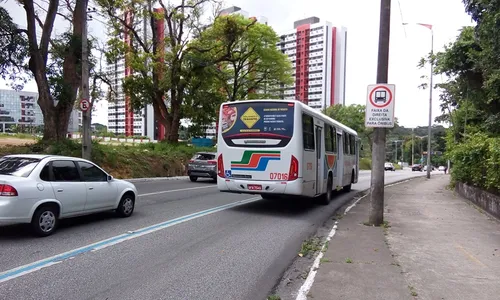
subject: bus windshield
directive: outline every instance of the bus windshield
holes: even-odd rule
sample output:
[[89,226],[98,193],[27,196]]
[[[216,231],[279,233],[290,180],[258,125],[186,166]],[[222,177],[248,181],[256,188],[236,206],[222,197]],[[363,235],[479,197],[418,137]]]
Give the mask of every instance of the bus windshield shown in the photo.
[[294,125],[294,103],[284,102],[246,102],[226,104],[222,107],[220,130],[224,141],[228,146],[237,147],[255,148],[284,147],[289,143],[293,135]]

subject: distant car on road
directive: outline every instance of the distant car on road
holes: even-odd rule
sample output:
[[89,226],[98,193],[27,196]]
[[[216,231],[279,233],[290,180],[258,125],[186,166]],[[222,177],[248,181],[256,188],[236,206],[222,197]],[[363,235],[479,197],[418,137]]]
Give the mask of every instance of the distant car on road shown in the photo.
[[395,168],[393,164],[391,163],[385,163],[384,167],[385,171],[395,171]]
[[443,166],[439,166],[438,170],[441,171],[443,171],[444,172],[446,168]]
[[217,163],[215,159],[217,154],[213,152],[197,152],[193,157],[188,164],[188,176],[192,182],[196,182],[200,177],[205,178],[211,178],[216,181],[217,179]]
[[422,165],[418,164],[414,164],[412,167],[412,171],[418,171],[422,172],[423,168]]
[[[431,171],[435,171],[435,167],[433,166],[431,166]],[[425,165],[423,171],[427,171],[427,165]]]
[[40,236],[49,236],[56,230],[60,219],[84,215],[104,211],[113,210],[121,217],[130,217],[134,210],[137,193],[136,187],[132,183],[114,178],[92,162],[83,159],[63,156],[41,155],[11,155],[0,158],[0,223],[30,223],[34,233]]

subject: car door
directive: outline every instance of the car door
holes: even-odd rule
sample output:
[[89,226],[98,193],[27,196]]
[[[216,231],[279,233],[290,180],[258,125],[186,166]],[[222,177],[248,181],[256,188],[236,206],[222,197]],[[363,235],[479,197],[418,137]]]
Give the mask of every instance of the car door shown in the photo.
[[88,162],[78,161],[77,163],[81,171],[83,179],[85,184],[87,196],[87,201],[85,206],[85,210],[102,210],[114,208],[117,197],[117,188],[115,183],[111,181],[108,181],[108,175],[95,165]]
[[72,214],[84,211],[87,195],[85,187],[85,183],[81,180],[80,174],[74,161],[70,160],[55,160],[48,165],[49,169],[49,177],[56,199],[60,202],[62,207],[61,210],[62,215]]

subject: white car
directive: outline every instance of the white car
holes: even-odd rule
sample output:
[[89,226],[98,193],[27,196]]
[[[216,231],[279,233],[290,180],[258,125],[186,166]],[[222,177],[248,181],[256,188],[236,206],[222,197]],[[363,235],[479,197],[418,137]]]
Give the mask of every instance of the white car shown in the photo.
[[48,236],[56,230],[60,219],[113,210],[121,217],[129,217],[133,213],[137,196],[137,189],[132,183],[114,178],[92,162],[78,158],[48,155],[9,155],[0,158],[0,223],[4,224],[21,223],[30,223],[35,234],[41,236]]
[[445,171],[445,167],[443,166],[439,166],[438,170],[441,171]]

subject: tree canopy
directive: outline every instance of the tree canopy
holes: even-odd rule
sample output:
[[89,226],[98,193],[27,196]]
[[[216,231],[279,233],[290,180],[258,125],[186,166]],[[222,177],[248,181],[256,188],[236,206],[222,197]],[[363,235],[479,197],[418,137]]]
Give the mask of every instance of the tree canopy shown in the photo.
[[0,75],[4,80],[8,80],[15,89],[21,89],[29,78],[28,69],[28,61],[27,59],[29,55],[28,48],[28,42],[26,32],[26,30],[20,29],[13,21],[7,10],[0,6]]
[[256,20],[239,15],[230,15],[226,16],[219,16],[212,25],[202,32],[199,37],[190,44],[193,54],[192,59],[207,65],[212,78],[223,93],[227,101],[250,99],[280,98],[283,93],[283,85],[293,84],[291,63],[286,55],[279,50],[276,45],[279,41],[279,37],[271,27]]
[[434,64],[436,74],[446,75],[449,79],[445,82],[437,85],[441,92],[440,98],[442,115],[435,119],[440,122],[447,122],[450,126],[446,140],[447,156],[454,165],[452,175],[453,180],[468,183],[500,193],[499,167],[500,161],[500,156],[498,151],[500,143],[500,90],[500,34],[498,27],[500,20],[500,7],[497,0],[464,0],[465,10],[472,18],[476,22],[475,26],[463,28],[455,41],[447,45],[443,51],[438,53],[433,57],[428,57],[422,60],[421,65],[430,61]]

